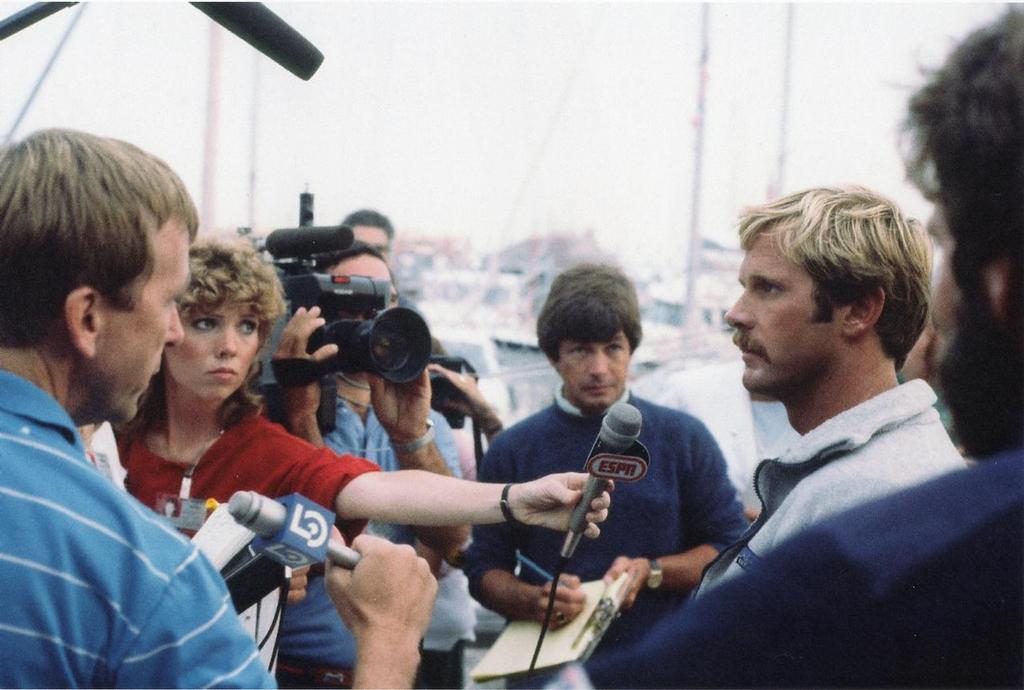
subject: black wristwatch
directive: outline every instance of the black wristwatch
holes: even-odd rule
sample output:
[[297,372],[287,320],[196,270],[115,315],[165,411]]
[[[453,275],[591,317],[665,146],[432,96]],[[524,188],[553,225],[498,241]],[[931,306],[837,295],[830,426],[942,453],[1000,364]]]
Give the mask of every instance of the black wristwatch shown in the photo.
[[661,565],[658,559],[650,559],[650,573],[646,582],[646,587],[650,589],[657,589],[662,583],[663,577],[663,573]]

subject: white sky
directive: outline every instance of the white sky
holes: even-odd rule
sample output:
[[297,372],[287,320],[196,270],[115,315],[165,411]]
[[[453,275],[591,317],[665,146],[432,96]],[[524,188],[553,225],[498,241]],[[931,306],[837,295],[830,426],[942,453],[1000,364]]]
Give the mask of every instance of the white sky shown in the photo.
[[[391,216],[401,232],[470,236],[481,250],[551,231],[594,230],[605,249],[621,251],[624,262],[683,265],[690,221],[700,16],[699,4],[614,2],[600,3],[307,3],[267,3],[327,56],[318,73],[305,83],[224,31],[215,216],[217,226],[247,225],[255,62],[260,70],[255,226],[261,231],[297,224],[298,194],[307,186],[316,196],[316,223],[334,223],[354,208],[374,206]],[[1003,11],[997,3],[817,3],[796,5],[786,192],[814,184],[857,182],[891,195],[914,215],[926,216],[928,205],[903,181],[896,136],[909,94],[921,81],[920,66],[937,66],[957,40]],[[185,3],[90,3],[16,136],[49,126],[72,127],[128,140],[168,160],[200,202],[210,19]],[[777,161],[786,5],[717,3],[710,6],[710,48],[701,221],[703,235],[733,246],[735,214],[746,204],[764,201]],[[77,8],[69,8],[0,42],[0,139],[6,134]],[[0,2],[0,16],[5,17],[28,4]]]

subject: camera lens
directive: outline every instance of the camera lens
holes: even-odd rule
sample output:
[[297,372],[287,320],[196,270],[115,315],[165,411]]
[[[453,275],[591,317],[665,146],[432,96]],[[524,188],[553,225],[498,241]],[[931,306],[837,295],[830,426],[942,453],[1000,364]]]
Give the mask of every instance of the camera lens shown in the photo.
[[341,320],[329,323],[311,335],[307,349],[311,353],[326,342],[338,344],[339,352],[330,365],[338,371],[366,371],[375,373],[393,382],[404,383],[421,375],[430,357],[431,338],[427,325],[417,313],[408,309],[397,307],[385,311],[369,321]]
[[399,328],[399,324],[393,321],[378,322],[376,329],[371,330],[369,348],[374,361],[381,370],[390,371],[402,368],[408,360],[411,347],[409,339]]
[[365,347],[370,354],[373,365],[370,371],[376,371],[385,378],[399,383],[411,380],[419,376],[427,365],[430,356],[431,340],[429,330],[423,319],[414,311],[399,307],[395,307],[384,311],[372,321]]

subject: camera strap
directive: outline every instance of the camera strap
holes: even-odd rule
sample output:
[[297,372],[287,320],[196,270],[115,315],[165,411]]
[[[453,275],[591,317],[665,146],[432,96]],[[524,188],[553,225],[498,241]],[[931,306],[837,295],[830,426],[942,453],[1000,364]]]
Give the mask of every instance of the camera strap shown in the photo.
[[311,359],[293,358],[271,360],[271,366],[276,380],[279,385],[284,388],[305,386],[317,381],[323,376],[332,372],[333,368],[330,361],[319,363]]
[[475,461],[477,476],[479,476],[480,465],[484,454],[482,439],[483,435],[480,426],[475,418],[471,417],[471,423],[474,443]]

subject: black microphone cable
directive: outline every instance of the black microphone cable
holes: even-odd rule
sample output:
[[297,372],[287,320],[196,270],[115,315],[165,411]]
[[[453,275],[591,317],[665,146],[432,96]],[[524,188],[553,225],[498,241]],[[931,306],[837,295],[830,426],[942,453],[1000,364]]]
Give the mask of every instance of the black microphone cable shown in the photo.
[[[585,516],[590,507],[591,501],[605,491],[608,485],[607,481],[592,475],[587,481],[583,494],[570,519],[570,527],[554,572],[546,610],[539,637],[531,661],[528,674],[533,673],[551,620],[560,579],[587,525]],[[641,414],[634,406],[624,403],[617,403],[609,409],[604,418],[596,441],[590,452],[588,460],[604,453],[619,453],[631,448],[637,441],[641,426]]]
[[569,561],[569,557],[560,555],[553,576],[551,589],[545,614],[538,641],[533,654],[528,672],[531,675],[534,671],[539,654],[549,626],[552,618],[557,589],[560,583],[560,579]]

